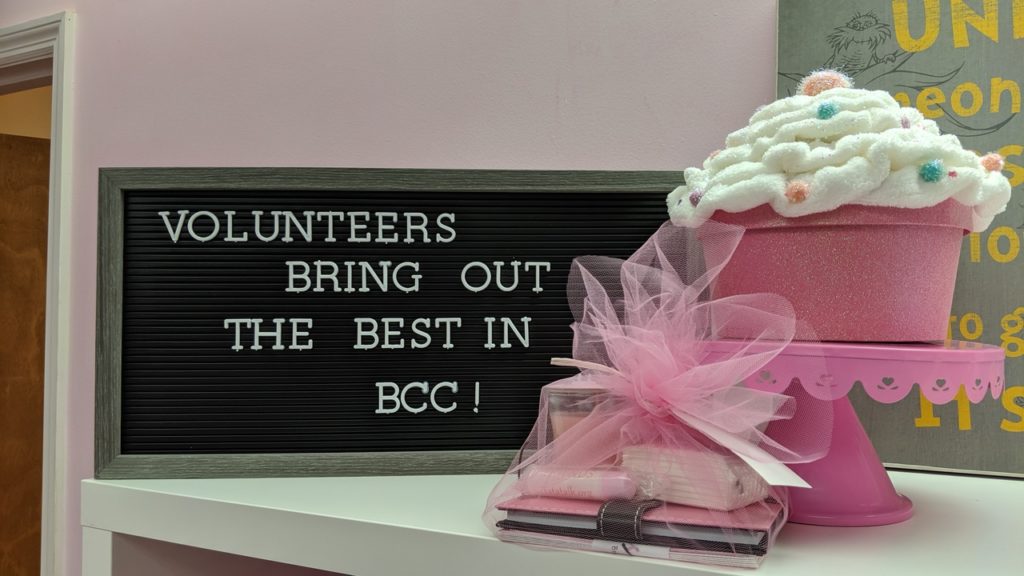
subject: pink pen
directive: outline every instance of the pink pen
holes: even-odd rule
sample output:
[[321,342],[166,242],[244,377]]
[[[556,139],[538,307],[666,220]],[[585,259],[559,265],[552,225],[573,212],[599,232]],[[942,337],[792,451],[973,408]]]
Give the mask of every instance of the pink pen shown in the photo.
[[633,498],[637,491],[637,483],[622,469],[608,469],[578,470],[548,466],[537,465],[528,469],[521,479],[521,484],[524,495],[596,500],[627,499]]

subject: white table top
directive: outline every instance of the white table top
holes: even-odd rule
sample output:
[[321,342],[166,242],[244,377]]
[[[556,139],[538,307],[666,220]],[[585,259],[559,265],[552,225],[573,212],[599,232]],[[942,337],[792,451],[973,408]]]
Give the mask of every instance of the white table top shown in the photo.
[[[444,575],[530,576],[543,574],[628,575],[753,574],[749,571],[574,551],[540,551],[496,541],[480,518],[486,497],[498,476],[409,476],[405,477],[82,481],[82,526],[357,576]],[[911,472],[890,472],[897,489],[915,501],[915,516],[907,522],[890,526],[866,528],[830,528],[787,524],[757,574],[761,576],[924,574],[930,575],[1016,574],[1024,571],[1024,542],[1019,538],[1024,521],[1024,480],[981,478]]]

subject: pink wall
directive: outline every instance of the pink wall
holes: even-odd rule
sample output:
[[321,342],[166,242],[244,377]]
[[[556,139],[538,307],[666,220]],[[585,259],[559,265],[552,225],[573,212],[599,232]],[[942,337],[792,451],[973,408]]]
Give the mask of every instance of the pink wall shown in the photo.
[[69,8],[77,13],[75,52],[73,279],[69,495],[67,552],[72,575],[79,573],[78,480],[91,476],[92,458],[97,168],[108,166],[337,166],[555,169],[680,169],[698,162],[722,142],[726,133],[742,125],[755,107],[773,99],[775,2],[768,0],[625,2],[610,0],[443,0],[439,1],[235,0],[3,0],[0,28]]

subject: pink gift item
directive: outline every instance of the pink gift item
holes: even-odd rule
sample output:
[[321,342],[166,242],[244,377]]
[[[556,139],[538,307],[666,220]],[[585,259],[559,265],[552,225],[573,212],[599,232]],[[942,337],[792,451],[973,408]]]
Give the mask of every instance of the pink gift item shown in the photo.
[[[790,465],[792,469],[811,485],[812,489],[791,489],[789,495],[792,508],[790,521],[818,525],[845,526],[867,526],[889,524],[906,520],[913,514],[910,500],[896,492],[846,395],[855,386],[859,386],[875,401],[891,403],[901,400],[916,387],[931,403],[942,404],[950,402],[962,391],[973,404],[988,397],[997,398],[1004,388],[1004,351],[1000,347],[975,343],[947,341],[927,344],[850,344],[793,342],[744,383],[750,387],[765,390],[784,390],[790,386],[800,386],[818,399],[835,399],[832,441],[827,457],[817,461]],[[709,360],[728,357],[746,344],[733,341],[719,341],[709,345]]]
[[625,470],[597,468],[585,471],[547,466],[533,466],[521,476],[524,495],[532,496],[602,500],[616,499],[633,499],[637,494],[637,482]]
[[605,391],[595,388],[596,384],[580,378],[568,378],[547,385],[546,408],[549,419],[550,429],[549,433],[551,439],[557,438],[589,415],[594,409],[596,401],[600,400]]
[[[793,218],[779,216],[767,205],[737,214],[715,212],[713,219],[746,227],[747,231],[728,265],[723,269],[712,289],[715,297],[764,292],[780,294],[793,304],[798,319],[813,330],[813,336],[804,329],[797,330],[796,339],[814,338],[829,341],[876,341],[905,342],[939,340],[945,337],[954,290],[962,237],[971,226],[971,210],[952,199],[936,206],[917,210],[850,205],[828,212]],[[725,336],[737,337],[745,334],[727,330]]]
[[[754,542],[736,540],[742,524],[769,516],[781,524],[788,509],[787,487],[808,485],[785,464],[809,462],[827,455],[832,429],[832,399],[818,399],[799,386],[769,391],[742,384],[771,362],[792,340],[796,322],[790,303],[772,294],[744,295],[708,300],[710,284],[740,240],[744,229],[711,221],[703,227],[703,247],[692,244],[692,232],[666,223],[628,261],[601,257],[576,258],[566,288],[575,321],[572,357],[552,359],[554,364],[579,368],[578,375],[545,386],[541,391],[540,414],[519,455],[491,493],[484,516],[486,524],[502,539],[548,545],[581,547],[610,551],[609,542],[671,559],[673,550],[687,550],[683,559],[713,563],[757,563],[772,544],[775,532],[769,529]],[[566,518],[527,518],[506,504],[530,496],[551,504],[554,497],[585,503],[597,518],[596,526],[551,524]],[[719,337],[714,319],[741,319],[751,336],[712,358],[709,353]],[[703,519],[701,531],[679,526],[667,515],[681,504],[688,504]],[[701,248],[712,255],[706,269],[701,264]],[[633,498],[620,497],[636,489]]]
[[[734,455],[716,453],[703,450],[689,450],[669,449],[648,445],[625,446],[621,455],[622,467],[635,477],[646,481],[648,495],[669,503],[703,507],[711,510],[730,511],[764,500],[770,496],[770,486],[751,467]],[[721,485],[732,486],[730,490],[722,490]]]

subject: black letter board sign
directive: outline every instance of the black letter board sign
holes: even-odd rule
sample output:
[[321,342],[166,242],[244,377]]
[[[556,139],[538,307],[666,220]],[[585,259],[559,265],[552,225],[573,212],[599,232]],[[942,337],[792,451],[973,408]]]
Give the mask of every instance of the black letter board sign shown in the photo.
[[552,356],[571,356],[571,317],[564,287],[573,257],[592,254],[626,258],[667,219],[664,196],[683,179],[678,172],[548,172],[258,168],[254,169],[101,169],[100,176],[96,439],[96,477],[106,478],[468,473],[503,472],[536,418],[539,388],[574,371],[548,365]]

